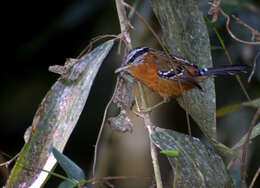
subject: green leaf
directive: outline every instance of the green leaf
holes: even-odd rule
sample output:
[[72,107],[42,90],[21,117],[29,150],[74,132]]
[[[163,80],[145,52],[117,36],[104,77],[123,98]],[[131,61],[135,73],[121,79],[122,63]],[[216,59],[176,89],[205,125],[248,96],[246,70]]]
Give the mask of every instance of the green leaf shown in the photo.
[[180,153],[176,150],[162,150],[160,153],[164,154],[168,156],[177,157],[179,154]]
[[245,102],[241,104],[234,104],[226,106],[219,108],[216,112],[217,117],[218,117],[222,116],[227,115],[227,114],[239,109],[240,108],[244,106],[255,107],[257,108],[260,107],[260,98],[247,102]]
[[225,106],[221,108],[219,108],[216,112],[217,117],[223,116],[236,110],[237,110],[242,107],[242,104],[233,104],[231,105]]
[[176,162],[178,159],[178,173],[177,186],[178,188],[195,187],[205,188],[212,187],[216,188],[231,187],[233,186],[232,180],[227,171],[224,163],[222,159],[215,151],[211,146],[205,145],[197,138],[192,137],[170,130],[158,128],[155,128],[155,132],[151,136],[153,142],[156,146],[162,150],[176,150],[180,152],[178,157],[167,156],[171,165],[173,169],[176,167]]
[[56,148],[52,147],[51,150],[54,156],[62,168],[66,173],[68,177],[73,179],[79,181],[85,178],[85,175],[82,169],[77,165],[70,159],[66,156],[57,150]]

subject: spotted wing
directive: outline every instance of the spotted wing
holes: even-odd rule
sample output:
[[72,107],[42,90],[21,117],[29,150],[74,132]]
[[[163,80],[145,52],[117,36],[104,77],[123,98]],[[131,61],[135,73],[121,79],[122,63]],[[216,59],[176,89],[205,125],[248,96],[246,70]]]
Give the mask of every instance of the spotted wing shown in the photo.
[[[173,59],[169,60],[169,58],[162,52],[155,51],[157,52],[155,53],[150,53],[153,55],[152,62],[154,64],[158,67],[158,71],[157,73],[160,78],[168,80],[176,81],[179,79],[182,83],[186,83],[191,84],[201,89],[201,87],[198,83],[196,79],[196,74],[195,74],[198,69],[198,67],[194,64],[187,60],[181,57],[177,56],[169,55]],[[175,71],[174,69],[175,66]]]

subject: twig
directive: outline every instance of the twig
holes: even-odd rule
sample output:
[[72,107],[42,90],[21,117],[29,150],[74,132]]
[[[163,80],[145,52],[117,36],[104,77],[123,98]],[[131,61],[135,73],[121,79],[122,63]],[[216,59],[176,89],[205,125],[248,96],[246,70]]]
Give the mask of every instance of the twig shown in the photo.
[[[116,37],[121,39],[120,42],[123,41],[127,47],[131,48],[131,40],[130,36],[128,32],[129,27],[131,27],[130,23],[127,20],[126,14],[124,8],[125,7],[120,4],[122,4],[121,0],[116,0],[116,5],[120,23],[121,33],[118,35],[103,35],[106,37]],[[108,109],[111,104],[112,103],[115,96],[116,92],[114,92],[113,95],[106,106],[104,113],[102,122],[98,135],[95,146],[94,155],[93,167],[92,172],[93,170],[93,177],[95,174],[95,172],[97,157],[98,144],[99,144],[101,138],[102,132],[104,128],[107,112]],[[86,49],[88,49],[92,47],[92,43],[98,41],[96,40],[100,40],[103,36],[99,36],[95,38],[94,38],[90,44]],[[119,80],[119,78],[117,78],[116,86],[114,91],[116,91],[118,86]]]
[[112,188],[114,188],[114,185],[108,181],[104,181],[105,184]]
[[121,32],[123,36],[122,36],[126,41],[128,45],[129,50],[130,49],[132,48],[131,44],[131,40],[129,32],[128,33],[129,28],[131,28],[132,27],[128,20],[126,13],[125,8],[123,5],[123,1],[121,0],[115,0],[116,4],[117,11],[119,19]]
[[260,33],[256,30],[244,22],[234,15],[232,15],[233,19],[235,19],[237,22],[250,30],[252,34],[251,40],[253,41],[256,40],[260,40]]
[[[114,91],[113,95],[107,104],[105,109],[101,125],[96,142],[95,146],[94,154],[93,167],[92,172],[93,170],[93,176],[95,175],[95,171],[97,158],[98,147],[101,137],[105,122],[106,118],[107,111],[113,100],[115,95],[115,93]],[[101,35],[96,37],[92,39],[89,45],[82,51],[78,57],[78,58],[80,57],[86,52],[90,51],[94,43],[101,39],[110,37],[115,38],[121,39],[126,45],[126,42],[122,36],[122,34],[115,35],[111,35],[107,34],[108,35]],[[118,78],[116,83],[115,90],[116,91],[118,84],[119,80]]]
[[[154,171],[157,188],[163,188],[162,183],[160,171],[159,164],[157,156],[157,152],[156,148],[152,142],[151,137],[154,131],[152,125],[151,118],[149,113],[144,113],[142,116],[144,120],[145,125],[148,131],[150,140],[150,149],[152,160]],[[146,109],[147,107],[146,98],[144,93],[142,84],[138,81],[137,84],[138,84],[138,88],[141,100],[141,109],[140,108],[137,104],[137,109],[140,113],[142,108],[143,109]],[[135,102],[138,104],[138,102],[138,101]]]
[[87,47],[84,48],[77,57],[77,59],[80,59],[82,56],[83,55],[87,53],[89,53],[92,48],[93,44],[98,41],[105,38],[113,38],[122,39],[122,35],[120,34],[116,35],[110,34],[106,34],[104,35],[100,35],[93,38],[91,40]]
[[253,63],[252,70],[248,78],[248,84],[250,82],[255,72],[256,68],[257,60],[260,55],[260,50],[259,50],[256,55],[253,61]]
[[[259,45],[260,43],[260,41],[254,42],[256,41],[250,41],[252,42],[248,41],[245,41],[238,38],[233,34],[229,27],[230,22],[230,18],[219,6],[219,10],[221,14],[225,17],[226,17],[227,21],[226,22],[226,28],[231,37],[239,42],[244,44],[255,45]],[[251,30],[250,30],[251,32],[253,31]]]
[[3,163],[0,163],[0,167],[1,167],[3,166],[8,167],[8,165],[14,161],[19,155],[21,153],[17,153],[16,155],[9,160]]
[[[206,16],[205,18],[207,22],[212,28],[213,30],[216,34],[217,38],[218,38],[221,45],[223,49],[228,61],[232,66],[232,63],[233,65],[232,60],[228,51],[220,35],[217,30],[209,20]],[[242,82],[239,76],[240,75],[236,75],[236,78],[240,86],[248,101],[251,101],[251,99],[245,88],[245,87]]]
[[96,178],[98,179],[94,178],[86,181],[88,182],[86,183],[97,184],[95,183],[99,182],[97,183],[111,180],[121,180],[136,179],[149,179],[150,181],[151,177],[145,176],[146,177],[131,176],[106,176],[108,177]]
[[231,168],[234,164],[237,159],[238,158],[233,158],[228,164],[226,168],[228,169],[226,170],[230,170]]
[[[135,11],[140,2],[140,0],[135,0],[133,6],[132,4],[132,8],[128,15],[128,18],[131,19],[135,13]],[[124,2],[123,1],[123,3],[124,3]]]
[[249,187],[249,188],[253,188],[254,185],[256,180],[258,177],[260,173],[260,166],[255,174],[253,179]]
[[[152,161],[154,170],[157,187],[158,188],[162,188],[162,182],[160,173],[158,160],[157,156],[156,149],[151,140],[151,137],[149,137],[150,139],[150,145]],[[128,24],[128,20],[125,13],[125,6],[124,8],[125,3],[123,6],[123,1],[119,0],[116,0],[117,8],[120,21],[121,28],[121,32],[127,32],[127,35],[125,36],[129,36],[129,35],[126,29],[128,27],[122,25]],[[143,116],[144,122],[150,135],[151,135],[153,131],[151,123],[151,119],[149,113],[144,113]],[[147,107],[146,102],[143,90],[143,88],[140,82],[138,82],[139,94],[141,98],[142,105],[142,109],[148,108]],[[132,9],[135,13],[136,13],[136,10]],[[124,13],[120,13],[120,11],[123,11]],[[127,45],[131,47],[131,44]],[[132,41],[130,40],[129,40],[130,42]]]
[[213,23],[217,21],[218,17],[219,6],[221,2],[221,0],[214,0],[211,6],[209,12],[208,10],[208,14],[213,16],[212,21]]
[[243,146],[242,161],[241,169],[242,187],[243,188],[246,186],[246,160],[247,150],[247,146],[250,140],[250,136],[254,127],[256,124],[258,118],[260,114],[260,109],[259,107],[255,114],[251,122],[248,132],[246,141]]
[[[106,116],[107,116],[107,112],[109,107],[113,101],[116,94],[116,92],[114,92],[113,95],[107,104],[105,108],[105,109],[101,125],[98,135],[95,146],[94,146],[95,148],[94,153],[93,168],[92,167],[93,176],[95,176],[95,172],[97,157],[98,147],[101,137],[105,124]],[[113,91],[116,91],[119,83],[119,78],[118,76],[116,83],[115,90]]]

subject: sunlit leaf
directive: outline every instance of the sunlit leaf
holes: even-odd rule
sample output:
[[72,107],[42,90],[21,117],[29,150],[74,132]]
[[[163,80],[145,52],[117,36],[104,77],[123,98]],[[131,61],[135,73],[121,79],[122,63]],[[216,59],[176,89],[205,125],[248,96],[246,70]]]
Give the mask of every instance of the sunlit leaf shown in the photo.
[[[8,179],[6,187],[19,187],[22,183],[24,187],[38,187],[45,182],[49,174],[39,169],[43,169],[51,172],[55,165],[56,161],[49,150],[52,145],[60,151],[63,150],[77,122],[84,107],[92,87],[92,85],[100,67],[110,51],[114,43],[114,40],[110,40],[100,45],[88,53],[79,58],[78,61],[67,70],[67,74],[63,74],[53,85],[47,93],[41,103],[34,117],[32,124],[31,132],[27,138],[28,142],[24,146]],[[26,168],[21,164],[28,165],[31,165]],[[35,170],[34,167],[38,167]]]

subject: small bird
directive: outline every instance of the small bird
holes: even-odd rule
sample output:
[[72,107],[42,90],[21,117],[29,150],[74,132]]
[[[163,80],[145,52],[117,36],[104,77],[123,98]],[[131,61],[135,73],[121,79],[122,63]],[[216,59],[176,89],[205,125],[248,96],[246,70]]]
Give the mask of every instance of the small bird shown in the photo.
[[208,68],[200,68],[188,60],[184,58],[172,55],[170,55],[171,59],[163,52],[152,48],[146,47],[138,47],[126,53],[123,59],[122,66],[115,70],[115,73],[126,71],[149,88],[160,95],[165,98],[175,98],[181,95],[181,90],[179,86],[178,78],[182,86],[183,90],[189,90],[193,88],[197,88],[202,89],[199,82],[210,76],[223,75],[233,75],[237,73],[246,73],[249,67],[250,66],[244,65],[227,65]]

